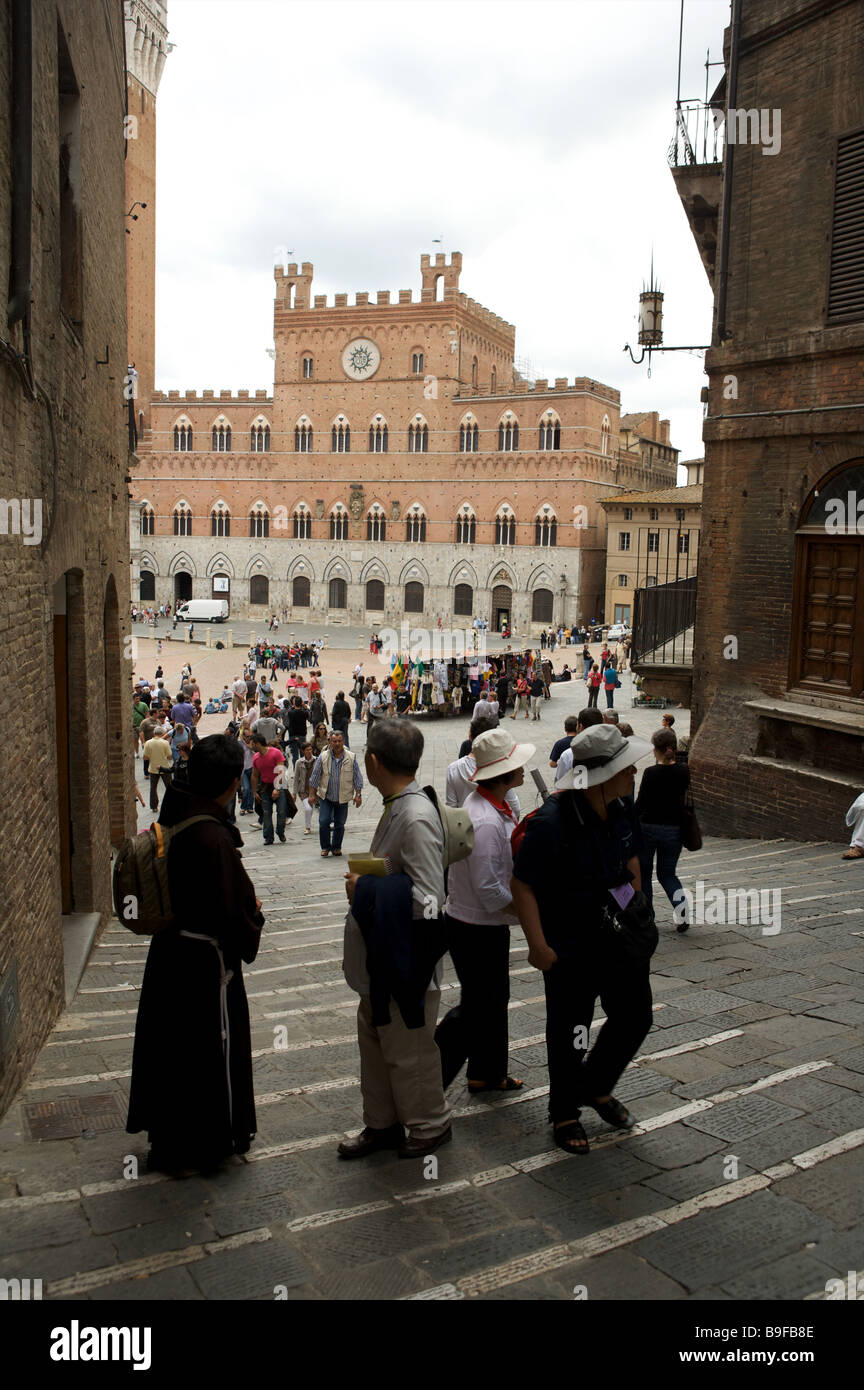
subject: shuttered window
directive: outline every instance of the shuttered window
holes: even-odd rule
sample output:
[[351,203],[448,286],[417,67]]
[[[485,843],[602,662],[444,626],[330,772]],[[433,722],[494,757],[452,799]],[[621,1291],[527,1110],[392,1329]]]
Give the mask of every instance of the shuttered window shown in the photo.
[[838,139],[833,216],[827,320],[829,324],[864,320],[864,129]]

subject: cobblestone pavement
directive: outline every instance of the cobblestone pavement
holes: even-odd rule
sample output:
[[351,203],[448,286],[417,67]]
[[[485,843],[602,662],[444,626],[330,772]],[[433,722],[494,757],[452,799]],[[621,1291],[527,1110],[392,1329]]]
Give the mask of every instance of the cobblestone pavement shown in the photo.
[[[664,898],[658,910],[662,939],[653,963],[656,1023],[616,1092],[639,1118],[636,1129],[621,1136],[586,1111],[592,1154],[575,1160],[553,1146],[547,1125],[543,990],[517,928],[512,934],[511,1070],[526,1081],[524,1092],[492,1099],[469,1097],[461,1080],[453,1086],[454,1142],[438,1152],[437,1176],[388,1152],[347,1164],[334,1154],[340,1137],[361,1127],[354,1004],[340,971],[345,861],[320,861],[315,835],[304,839],[299,815],[284,844],[264,849],[257,834],[246,834],[245,860],[268,915],[259,957],[245,972],[253,1020],[259,1135],[249,1156],[216,1177],[176,1181],[145,1173],[145,1138],[123,1132],[135,1012],[147,944],[112,923],[95,949],[73,1005],[58,1023],[21,1095],[0,1126],[0,1278],[42,1278],[45,1298],[62,1299],[329,1299],[570,1299],[581,1285],[590,1299],[803,1299],[824,1294],[826,1281],[862,1268],[864,1104],[864,952],[864,881],[859,863],[841,863],[839,844],[712,840],[680,865],[685,887],[782,891],[782,931],[767,935],[759,925],[700,925],[678,936]],[[539,723],[513,732],[539,742],[533,765],[543,767],[565,716],[585,700],[582,685],[556,687]],[[449,721],[430,727],[421,778],[440,787],[465,725]],[[23,1107],[59,1101],[69,1118],[68,1138],[30,1138]],[[380,808],[371,790],[360,813],[350,812],[345,851],[366,849]],[[635,710],[637,732],[651,732],[659,715]],[[454,1001],[454,976],[448,964],[443,1004]],[[366,736],[352,724],[354,746]]]

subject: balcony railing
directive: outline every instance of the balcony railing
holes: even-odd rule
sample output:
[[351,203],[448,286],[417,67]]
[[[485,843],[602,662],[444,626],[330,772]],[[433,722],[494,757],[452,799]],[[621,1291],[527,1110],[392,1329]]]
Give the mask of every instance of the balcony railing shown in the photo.
[[672,168],[723,164],[724,139],[722,118],[717,124],[715,117],[722,117],[722,109],[703,102],[679,103],[676,109],[675,132],[668,150],[668,162]]
[[634,594],[634,610],[631,661],[637,663],[692,665],[693,647],[692,630],[695,622],[697,587],[697,578],[694,574],[666,584],[636,590]]

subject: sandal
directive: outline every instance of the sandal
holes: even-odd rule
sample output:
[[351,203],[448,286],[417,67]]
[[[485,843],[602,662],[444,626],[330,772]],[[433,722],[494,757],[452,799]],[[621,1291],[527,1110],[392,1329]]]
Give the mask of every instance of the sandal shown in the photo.
[[523,1088],[524,1082],[508,1076],[499,1083],[467,1082],[469,1092],[475,1094],[489,1091],[498,1092],[512,1092]]
[[864,850],[857,846],[851,846],[841,857],[842,859],[847,860],[864,859]]
[[331,852],[332,857],[342,857],[342,850],[335,850]]
[[587,1136],[579,1120],[568,1121],[554,1125],[553,1136],[555,1144],[571,1155],[587,1155],[590,1151]]
[[330,851],[324,850],[321,851],[321,852],[321,857],[325,858],[330,856]]
[[631,1113],[618,1101],[613,1097],[607,1101],[601,1102],[597,1100],[587,1102],[597,1113],[603,1119],[608,1123],[619,1129],[629,1129],[634,1126],[635,1120]]

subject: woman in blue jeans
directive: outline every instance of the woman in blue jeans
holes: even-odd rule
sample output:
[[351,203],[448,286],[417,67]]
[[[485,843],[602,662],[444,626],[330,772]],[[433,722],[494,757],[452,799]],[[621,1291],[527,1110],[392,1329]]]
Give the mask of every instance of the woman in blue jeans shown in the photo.
[[672,730],[662,729],[651,736],[656,765],[644,771],[635,807],[640,821],[644,844],[640,857],[642,890],[651,904],[655,852],[657,860],[657,878],[674,909],[678,932],[683,933],[690,929],[689,910],[676,869],[682,846],[680,827],[685,794],[689,786],[688,765],[676,762],[677,738]]

